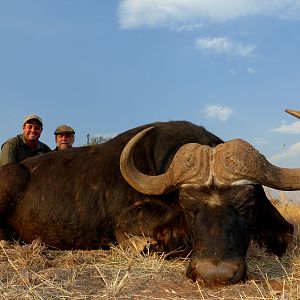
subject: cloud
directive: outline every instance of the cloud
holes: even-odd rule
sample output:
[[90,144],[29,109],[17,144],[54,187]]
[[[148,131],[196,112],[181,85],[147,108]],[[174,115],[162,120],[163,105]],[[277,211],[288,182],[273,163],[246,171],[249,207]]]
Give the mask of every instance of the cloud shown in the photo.
[[244,57],[248,57],[251,56],[255,48],[255,46],[251,44],[244,44],[235,42],[226,37],[215,37],[213,38],[200,38],[196,39],[195,44],[195,45],[197,49],[211,52],[219,54],[223,54],[236,55]]
[[198,23],[196,24],[192,24],[176,25],[176,24],[172,26],[170,26],[170,29],[172,29],[179,32],[183,31],[188,32],[198,29],[203,28],[203,24],[202,23]]
[[238,72],[237,71],[233,69],[229,69],[227,72],[228,74],[234,76],[238,74]]
[[271,130],[272,132],[276,132],[288,134],[299,134],[300,132],[300,121],[287,125],[283,125],[278,128]]
[[271,158],[272,161],[286,160],[290,160],[296,158],[300,156],[300,142],[298,142],[290,147],[286,150],[285,150],[281,153],[272,157]]
[[248,68],[247,66],[246,71],[249,75],[254,75],[256,72],[253,68],[249,67]]
[[276,0],[272,1],[268,0],[229,0],[225,1],[219,0],[132,0],[121,0],[119,7],[119,21],[120,27],[125,29],[150,28],[166,27],[175,29],[175,24],[182,25],[187,24],[224,22],[247,16],[265,16],[286,19],[300,20],[300,2],[293,0]]
[[233,111],[233,110],[228,107],[226,107],[219,105],[207,105],[204,111],[203,111],[207,118],[214,119],[218,119],[222,121],[226,121],[232,115]]

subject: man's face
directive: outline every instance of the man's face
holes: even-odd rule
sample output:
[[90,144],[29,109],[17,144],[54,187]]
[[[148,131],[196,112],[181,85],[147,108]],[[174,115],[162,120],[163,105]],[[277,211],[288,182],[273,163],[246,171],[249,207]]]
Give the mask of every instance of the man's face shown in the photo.
[[40,123],[38,121],[34,120],[29,120],[28,122],[23,125],[23,134],[25,138],[28,142],[34,142],[39,140],[42,130],[42,127]]
[[57,134],[55,138],[56,139],[56,143],[58,150],[64,150],[72,147],[72,146],[74,142],[74,134],[68,133],[60,133],[62,134]]

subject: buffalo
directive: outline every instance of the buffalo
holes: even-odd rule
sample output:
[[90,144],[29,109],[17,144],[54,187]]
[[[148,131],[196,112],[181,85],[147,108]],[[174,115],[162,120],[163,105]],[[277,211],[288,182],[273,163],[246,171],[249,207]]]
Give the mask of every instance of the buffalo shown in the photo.
[[283,255],[293,232],[293,226],[283,218],[266,196],[262,185],[284,190],[300,189],[300,171],[296,169],[283,169],[270,164],[262,155],[244,140],[234,140],[225,142],[202,127],[186,121],[171,121],[148,124],[127,131],[100,145],[74,148],[63,151],[56,151],[40,156],[27,159],[18,164],[9,164],[0,168],[0,204],[1,238],[8,239],[5,233],[7,229],[22,240],[29,243],[38,238],[47,245],[59,249],[98,249],[126,240],[129,235],[142,235],[148,237],[151,242],[150,250],[168,253],[189,253],[189,264],[186,275],[194,281],[202,280],[209,284],[223,284],[236,283],[247,278],[245,258],[250,241],[253,240],[266,247],[269,252],[279,256]]

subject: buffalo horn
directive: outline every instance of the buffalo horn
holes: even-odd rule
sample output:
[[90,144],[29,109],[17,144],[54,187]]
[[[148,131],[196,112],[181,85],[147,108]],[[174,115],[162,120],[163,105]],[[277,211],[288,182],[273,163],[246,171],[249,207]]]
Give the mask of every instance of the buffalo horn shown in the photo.
[[207,184],[210,174],[210,162],[212,158],[212,149],[211,147],[192,143],[184,145],[177,151],[168,170],[163,174],[153,176],[144,174],[135,167],[133,161],[133,152],[138,143],[148,131],[152,130],[154,127],[149,127],[140,132],[131,139],[123,149],[120,159],[120,169],[123,176],[127,183],[140,192],[149,195],[159,195],[172,190],[184,183],[188,183]]
[[252,184],[261,184],[275,189],[288,191],[300,189],[300,168],[294,169],[281,168],[272,164],[261,154],[257,150],[244,140],[238,139],[233,140],[220,144],[213,148],[208,146],[195,143],[184,144],[176,153],[167,171],[163,174],[153,176],[144,174],[135,167],[133,161],[133,155],[134,149],[143,137],[152,127],[140,132],[131,139],[123,149],[120,159],[120,166],[121,172],[125,180],[135,189],[144,194],[160,195],[184,184],[225,186],[231,185]]
[[293,110],[289,109],[285,109],[285,113],[286,112],[300,119],[300,111]]
[[221,185],[230,184],[242,184],[246,182],[257,183],[280,190],[300,190],[300,168],[294,169],[281,168],[272,164],[261,154],[247,142],[239,139],[235,139],[219,145],[215,149],[214,159],[212,168],[213,172],[213,176],[215,179],[217,184]]

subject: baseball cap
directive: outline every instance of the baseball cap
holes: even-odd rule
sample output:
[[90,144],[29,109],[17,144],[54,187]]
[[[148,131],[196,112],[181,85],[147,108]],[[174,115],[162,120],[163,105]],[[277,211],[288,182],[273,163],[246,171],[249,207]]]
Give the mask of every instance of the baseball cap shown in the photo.
[[29,115],[24,118],[23,125],[26,123],[28,123],[29,120],[33,120],[34,119],[38,121],[41,125],[42,127],[43,125],[43,123],[42,118],[37,115],[33,114],[31,115]]
[[73,128],[69,126],[65,125],[61,125],[57,127],[54,133],[55,135],[60,134],[64,134],[62,133],[69,134],[75,134],[75,132]]

